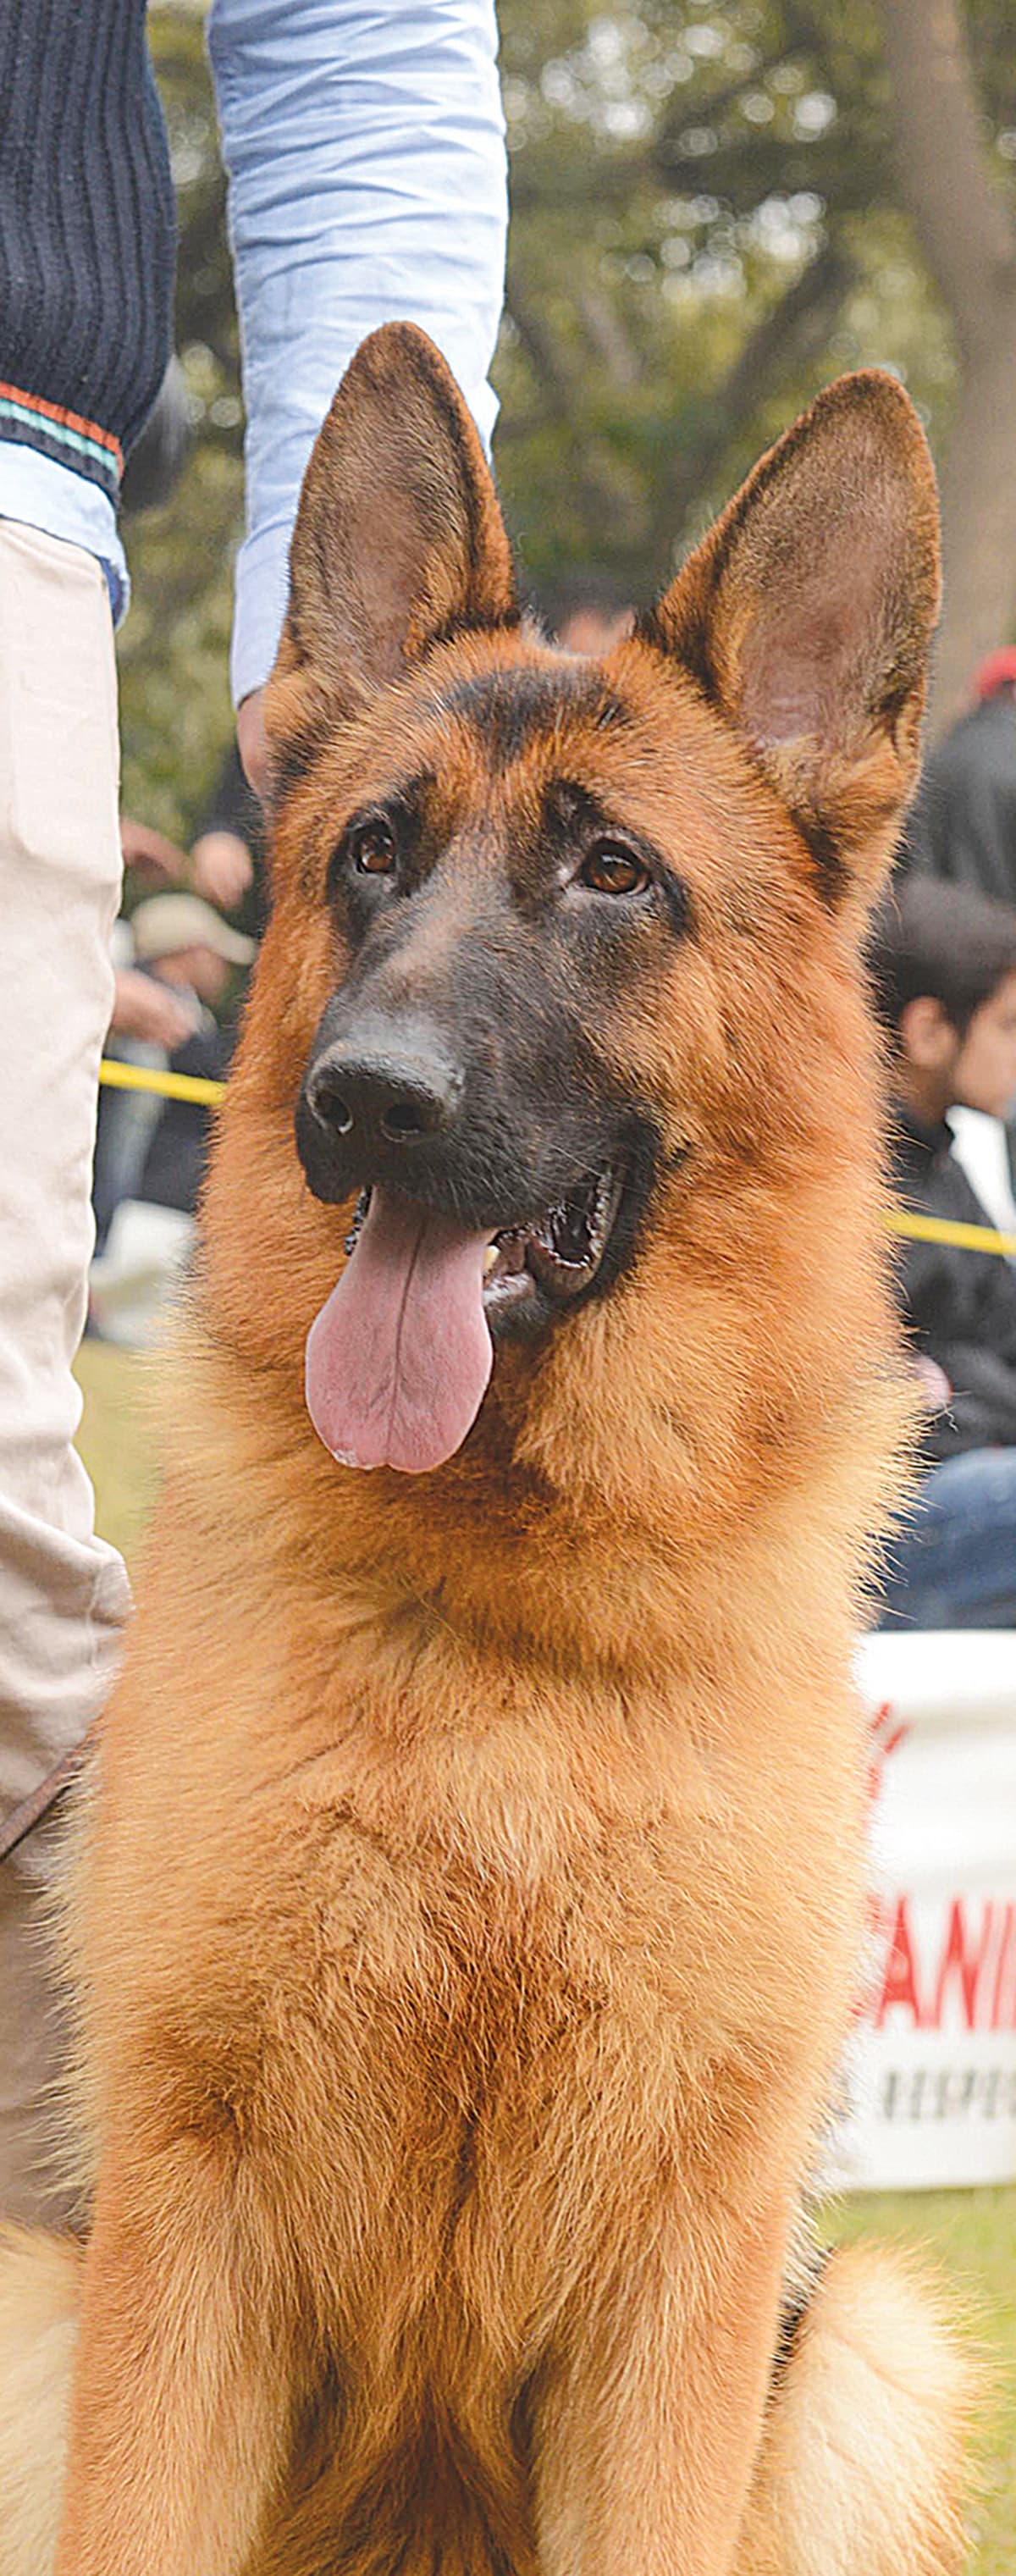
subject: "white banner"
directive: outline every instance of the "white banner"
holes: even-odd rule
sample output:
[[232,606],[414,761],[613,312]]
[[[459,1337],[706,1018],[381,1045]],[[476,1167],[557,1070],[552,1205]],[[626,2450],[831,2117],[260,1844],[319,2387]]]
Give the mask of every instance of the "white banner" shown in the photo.
[[896,1632],[865,1639],[857,1667],[873,1727],[873,1928],[870,1970],[848,2062],[850,2110],[835,2141],[835,2180],[846,2187],[916,2189],[1016,2180],[1016,1634]]

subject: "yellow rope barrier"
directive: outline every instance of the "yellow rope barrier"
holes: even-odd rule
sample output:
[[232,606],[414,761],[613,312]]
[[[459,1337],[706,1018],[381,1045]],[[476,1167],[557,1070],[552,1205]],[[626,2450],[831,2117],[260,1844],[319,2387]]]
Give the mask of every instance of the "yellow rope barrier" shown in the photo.
[[185,1075],[105,1058],[100,1063],[99,1082],[111,1088],[152,1093],[163,1097],[205,1105],[214,1105],[222,1098],[225,1088],[224,1082],[210,1078]]
[[[887,1217],[887,1228],[897,1236],[983,1251],[1016,1260],[1016,1234],[1004,1233],[991,1227],[936,1218],[898,1208]],[[112,1088],[135,1090],[202,1105],[216,1105],[226,1090],[222,1081],[158,1070],[103,1058],[99,1071],[100,1082]]]
[[890,1230],[899,1236],[987,1252],[1009,1258],[1016,1258],[1016,1234],[1003,1232],[990,1227],[959,1221],[940,1219],[903,1209],[895,1209],[887,1220]]

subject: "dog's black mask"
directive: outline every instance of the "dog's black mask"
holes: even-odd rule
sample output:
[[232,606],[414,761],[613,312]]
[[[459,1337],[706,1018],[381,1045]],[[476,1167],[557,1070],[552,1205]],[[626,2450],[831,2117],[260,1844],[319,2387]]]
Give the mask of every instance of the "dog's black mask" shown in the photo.
[[598,1052],[597,1037],[630,960],[623,903],[575,881],[573,843],[598,849],[600,873],[630,871],[633,904],[649,902],[672,916],[673,896],[573,789],[543,798],[544,831],[500,854],[461,831],[443,847],[427,846],[426,783],[351,818],[330,864],[329,892],[349,966],[321,1017],[304,1073],[296,1120],[298,1150],[310,1188],[327,1203],[385,1187],[493,1239],[486,1311],[496,1331],[534,1327],[564,1302],[607,1290],[630,1258],[655,1169],[659,1135],[651,1106],[617,1079]]

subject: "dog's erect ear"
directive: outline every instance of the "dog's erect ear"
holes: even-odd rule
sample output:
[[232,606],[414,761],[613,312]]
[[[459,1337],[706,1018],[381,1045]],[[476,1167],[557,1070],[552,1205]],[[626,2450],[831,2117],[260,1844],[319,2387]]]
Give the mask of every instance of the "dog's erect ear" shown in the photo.
[[939,605],[938,508],[931,458],[913,407],[895,378],[873,371],[842,377],[827,388],[760,463],[640,629],[645,638],[675,657],[747,739],[808,842],[830,898],[854,885],[872,894],[893,847],[900,814],[916,778],[928,651]]
[[517,623],[518,609],[511,555],[490,474],[472,418],[445,362],[427,336],[413,324],[386,324],[363,342],[343,379],[317,440],[305,477],[291,549],[291,588],[281,662],[311,665],[332,701],[351,710],[377,687],[396,678],[431,642],[459,627],[487,629]]

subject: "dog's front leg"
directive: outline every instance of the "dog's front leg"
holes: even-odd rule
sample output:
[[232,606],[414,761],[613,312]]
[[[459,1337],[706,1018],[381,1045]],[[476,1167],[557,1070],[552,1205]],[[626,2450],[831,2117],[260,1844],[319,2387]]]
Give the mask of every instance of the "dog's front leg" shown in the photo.
[[781,2201],[766,2218],[717,2226],[715,2213],[677,2240],[668,2226],[651,2247],[633,2242],[629,2261],[615,2272],[609,2294],[566,2323],[564,2347],[547,2374],[535,2410],[535,2476],[539,2557],[544,2576],[729,2576],[763,2423],[775,2338],[790,2205]]
[[272,2309],[270,2277],[243,2194],[243,2176],[191,2146],[126,2164],[109,2161],[100,2178],[95,2227],[87,2254],[66,2488],[55,2576],[235,2576],[247,2559],[279,2461],[290,2398],[285,2343]]

